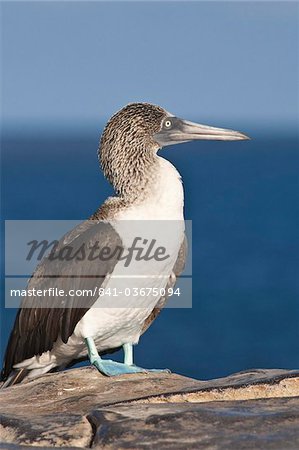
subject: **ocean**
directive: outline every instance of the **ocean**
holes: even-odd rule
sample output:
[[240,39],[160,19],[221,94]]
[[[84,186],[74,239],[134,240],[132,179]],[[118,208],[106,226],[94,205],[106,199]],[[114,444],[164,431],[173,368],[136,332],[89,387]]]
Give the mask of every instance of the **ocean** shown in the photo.
[[[185,192],[185,218],[192,220],[193,296],[193,309],[165,309],[141,339],[135,351],[135,363],[141,366],[152,368],[168,368],[177,373],[200,379],[216,378],[238,371],[256,368],[299,368],[299,167],[298,136],[291,130],[287,132],[260,131],[252,127],[249,132],[243,125],[243,130],[253,138],[249,142],[198,142],[179,145],[162,150],[160,154],[172,162],[182,175]],[[113,192],[99,169],[97,158],[98,134],[83,132],[37,132],[23,134],[20,130],[16,134],[2,137],[2,219],[67,219],[84,220]],[[4,308],[4,294],[2,297],[1,326],[1,353],[3,354],[16,311]],[[4,290],[4,280],[2,276],[2,295]]]

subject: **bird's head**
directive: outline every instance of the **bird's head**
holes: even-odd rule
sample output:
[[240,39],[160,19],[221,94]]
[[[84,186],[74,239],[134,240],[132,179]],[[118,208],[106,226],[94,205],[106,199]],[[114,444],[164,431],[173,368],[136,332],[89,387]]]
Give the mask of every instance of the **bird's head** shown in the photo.
[[180,119],[158,106],[147,103],[130,103],[111,117],[106,126],[102,135],[98,153],[100,162],[105,175],[112,184],[118,193],[122,194],[123,189],[127,189],[124,179],[129,180],[131,186],[133,182],[140,183],[144,177],[145,169],[149,169],[154,164],[157,151],[162,147],[195,140],[244,140],[249,138],[240,132],[227,129],[212,127],[195,123]]

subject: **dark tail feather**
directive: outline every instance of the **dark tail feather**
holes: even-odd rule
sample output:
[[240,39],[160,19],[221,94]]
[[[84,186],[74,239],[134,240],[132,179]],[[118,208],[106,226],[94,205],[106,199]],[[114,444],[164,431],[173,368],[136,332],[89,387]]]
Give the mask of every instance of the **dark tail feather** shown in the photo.
[[27,375],[29,371],[30,370],[24,369],[16,369],[11,372],[8,377],[1,386],[0,388],[2,389],[22,382]]

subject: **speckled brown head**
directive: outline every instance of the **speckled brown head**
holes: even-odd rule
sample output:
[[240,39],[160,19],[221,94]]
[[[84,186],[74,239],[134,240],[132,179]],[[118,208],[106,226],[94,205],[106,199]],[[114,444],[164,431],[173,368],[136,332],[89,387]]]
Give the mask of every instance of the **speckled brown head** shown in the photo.
[[118,194],[122,195],[127,194],[139,185],[144,185],[150,173],[155,161],[155,156],[159,146],[154,139],[154,134],[160,131],[162,121],[167,115],[166,111],[158,106],[146,103],[133,103],[126,106],[111,117],[106,126],[102,135],[98,153],[100,162],[105,175],[115,189]]
[[180,119],[169,113],[161,107],[147,103],[130,103],[111,117],[106,126],[102,135],[98,152],[100,162],[105,175],[120,196],[137,197],[146,187],[149,181],[154,179],[156,166],[158,159],[156,154],[159,148],[169,145],[201,139],[208,140],[235,140],[248,139],[248,137],[236,131],[202,125]]

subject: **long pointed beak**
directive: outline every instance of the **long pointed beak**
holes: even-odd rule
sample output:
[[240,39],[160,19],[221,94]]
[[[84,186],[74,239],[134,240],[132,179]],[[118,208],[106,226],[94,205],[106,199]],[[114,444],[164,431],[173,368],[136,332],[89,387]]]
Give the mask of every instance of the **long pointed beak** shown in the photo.
[[161,147],[195,140],[224,140],[228,141],[243,140],[251,139],[241,132],[228,129],[218,128],[183,120],[173,117],[168,117],[171,124],[168,129],[164,126],[154,137],[157,142]]

